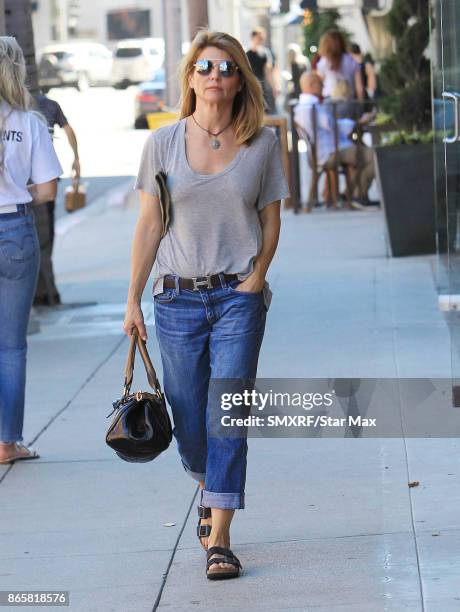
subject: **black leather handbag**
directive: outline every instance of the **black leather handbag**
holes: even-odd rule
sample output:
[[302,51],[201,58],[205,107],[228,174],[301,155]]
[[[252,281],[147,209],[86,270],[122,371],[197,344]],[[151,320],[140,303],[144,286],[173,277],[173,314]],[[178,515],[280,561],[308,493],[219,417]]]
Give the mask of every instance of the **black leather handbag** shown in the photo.
[[[126,364],[123,394],[121,398],[113,403],[113,411],[106,418],[116,413],[106,435],[106,442],[116,453],[122,459],[129,462],[148,462],[154,459],[170,445],[172,438],[172,428],[165,401],[156,373],[149,356],[145,343],[136,333],[132,335]],[[136,346],[137,346],[144,364],[150,386],[155,390],[154,394],[143,391],[131,394]]]

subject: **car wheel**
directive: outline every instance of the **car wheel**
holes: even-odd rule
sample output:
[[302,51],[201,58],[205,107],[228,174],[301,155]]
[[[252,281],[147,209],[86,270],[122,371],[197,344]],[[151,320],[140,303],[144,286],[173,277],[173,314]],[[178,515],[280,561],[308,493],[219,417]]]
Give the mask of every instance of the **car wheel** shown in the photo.
[[78,74],[78,79],[76,87],[81,92],[86,91],[89,89],[90,85],[89,79],[87,74],[85,72],[82,72]]

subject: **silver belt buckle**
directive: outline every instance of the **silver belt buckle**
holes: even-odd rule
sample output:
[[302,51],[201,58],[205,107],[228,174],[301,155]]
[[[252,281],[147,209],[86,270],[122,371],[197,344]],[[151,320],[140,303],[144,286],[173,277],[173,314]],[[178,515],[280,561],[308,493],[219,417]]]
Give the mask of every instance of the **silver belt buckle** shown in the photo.
[[[209,289],[212,289],[211,276],[208,276],[204,277],[192,277],[193,285],[193,290],[195,291],[199,290],[200,287],[204,287],[204,286]],[[202,278],[204,280],[198,280],[198,278]]]

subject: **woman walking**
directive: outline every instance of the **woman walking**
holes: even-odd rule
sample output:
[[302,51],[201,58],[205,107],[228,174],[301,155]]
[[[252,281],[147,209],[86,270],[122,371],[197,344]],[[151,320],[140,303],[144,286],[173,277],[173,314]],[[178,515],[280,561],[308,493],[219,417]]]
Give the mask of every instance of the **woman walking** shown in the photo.
[[30,109],[32,102],[25,85],[26,70],[22,51],[14,37],[0,37],[0,464],[10,463],[14,461],[38,458],[38,454],[23,444],[24,399],[27,343],[26,338],[27,326],[37,278],[39,263],[39,250],[33,214],[30,208],[31,202],[42,203],[54,199],[56,192],[56,179],[62,172],[54,150],[45,120]]
[[[216,379],[255,379],[270,295],[265,277],[277,246],[280,226],[280,200],[289,195],[282,167],[278,142],[274,131],[263,127],[263,94],[240,43],[228,34],[202,31],[198,34],[182,64],[181,120],[151,134],[145,145],[136,186],[140,190],[141,210],[134,237],[131,280],[124,328],[129,335],[135,331],[146,340],[146,332],[139,301],[155,260],[154,298],[156,331],[162,358],[165,392],[173,414],[175,436],[184,470],[199,483],[201,491],[198,536],[207,552],[207,575],[209,579],[238,577],[241,564],[230,548],[230,526],[235,510],[244,508],[247,452],[247,437],[226,438],[209,436],[210,425],[220,410],[209,392],[210,381]],[[172,221],[168,232],[160,242],[162,224],[155,175],[159,170],[165,172],[172,203]]]

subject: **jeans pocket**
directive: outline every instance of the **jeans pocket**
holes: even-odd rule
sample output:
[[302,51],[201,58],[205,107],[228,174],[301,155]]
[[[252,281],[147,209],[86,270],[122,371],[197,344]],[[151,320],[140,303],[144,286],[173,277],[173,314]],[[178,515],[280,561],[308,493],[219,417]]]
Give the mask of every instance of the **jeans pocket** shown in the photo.
[[3,261],[3,272],[6,277],[12,279],[20,279],[35,274],[39,255],[39,246],[35,227],[33,223],[26,221],[22,223],[5,229],[0,229],[0,255]]
[[158,303],[169,303],[173,301],[176,296],[176,294],[175,289],[171,288],[167,288],[161,293],[155,295],[154,297],[154,301]]
[[259,297],[262,293],[262,291],[258,292],[254,292],[242,291],[236,289],[235,286],[238,286],[238,284],[243,281],[232,281],[232,284],[228,284],[227,286],[230,293],[238,295],[246,296]]
[[36,231],[34,225],[28,222],[16,226],[2,230],[0,228],[0,252],[5,259],[10,262],[25,262],[33,258],[37,251],[37,247]]

